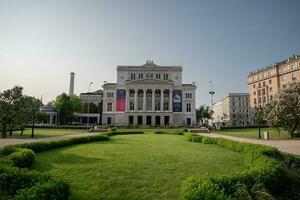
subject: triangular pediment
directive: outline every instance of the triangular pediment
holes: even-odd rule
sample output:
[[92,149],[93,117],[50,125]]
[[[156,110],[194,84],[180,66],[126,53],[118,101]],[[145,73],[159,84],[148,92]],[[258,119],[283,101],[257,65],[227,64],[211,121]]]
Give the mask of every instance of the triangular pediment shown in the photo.
[[127,84],[134,85],[132,84],[136,85],[143,84],[148,84],[163,85],[172,85],[173,83],[172,81],[168,80],[160,80],[152,78],[144,78],[146,79],[134,80],[130,80],[126,81]]

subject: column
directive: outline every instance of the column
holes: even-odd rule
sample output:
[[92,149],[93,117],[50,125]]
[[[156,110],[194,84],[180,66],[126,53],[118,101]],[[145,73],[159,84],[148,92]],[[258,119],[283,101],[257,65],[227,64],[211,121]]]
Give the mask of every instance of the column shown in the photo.
[[130,90],[126,89],[126,100],[125,105],[126,103],[125,110],[127,113],[129,110],[129,91]]
[[145,88],[143,91],[143,111],[146,112],[146,94],[147,90]]
[[53,115],[52,114],[48,115],[50,116],[50,120],[49,124],[52,125],[53,121],[52,123],[53,117]]
[[171,111],[172,113],[173,109],[173,100],[172,91],[173,90],[169,89],[169,111]]
[[161,98],[160,101],[160,107],[161,109],[159,110],[164,111],[164,107],[163,109],[164,105],[164,91],[162,88],[160,91]]
[[155,109],[155,89],[152,89],[152,110],[154,113]]
[[135,92],[134,96],[135,94],[134,99],[134,111],[137,112],[138,110],[138,104],[137,99],[138,101],[137,97],[138,99],[138,89],[135,89],[134,92]]

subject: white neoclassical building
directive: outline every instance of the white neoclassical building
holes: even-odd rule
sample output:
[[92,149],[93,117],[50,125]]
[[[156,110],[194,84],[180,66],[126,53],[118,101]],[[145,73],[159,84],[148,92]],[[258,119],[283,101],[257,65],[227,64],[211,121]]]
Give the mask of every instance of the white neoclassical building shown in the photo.
[[195,83],[191,84],[182,84],[182,66],[158,66],[152,61],[146,61],[145,65],[137,66],[117,66],[117,83],[105,83],[103,86],[103,103],[102,124],[107,125],[127,126],[132,125],[165,126],[188,126],[196,124],[195,102],[196,90]]

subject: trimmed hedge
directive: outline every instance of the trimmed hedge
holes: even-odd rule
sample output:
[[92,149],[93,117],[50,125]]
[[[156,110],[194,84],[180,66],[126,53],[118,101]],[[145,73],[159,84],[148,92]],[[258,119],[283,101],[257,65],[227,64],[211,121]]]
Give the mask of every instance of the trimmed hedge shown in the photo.
[[20,148],[24,148],[33,150],[36,153],[52,149],[57,148],[68,146],[75,144],[79,144],[92,142],[97,141],[104,141],[109,140],[109,139],[108,135],[94,135],[96,136],[91,136],[77,137],[59,140],[54,141],[42,142],[38,142],[19,144],[6,146],[2,149],[1,153],[4,155],[8,155],[16,151]]
[[[252,186],[258,182],[259,182],[266,186],[269,190],[273,192],[279,189],[283,185],[285,184],[283,165],[273,158],[277,157],[281,157],[282,155],[276,148],[253,144],[241,143],[220,138],[213,138],[201,136],[190,133],[185,133],[187,140],[193,142],[197,142],[207,144],[213,144],[238,152],[244,153],[245,157],[245,169],[241,171],[230,174],[222,175],[216,175],[214,176],[208,175],[197,177],[191,177],[184,181],[181,192],[182,198],[187,200],[210,199],[229,199],[234,198],[234,195],[240,185],[244,184],[248,186]],[[215,189],[213,190],[207,190],[207,184]]]
[[164,134],[179,135],[183,135],[183,131],[157,131],[153,133],[156,134]]
[[30,171],[13,167],[1,165],[0,168],[0,186],[1,194],[5,196],[8,199],[16,199],[20,200],[22,199],[33,200],[37,199],[42,200],[48,200],[52,199],[59,200],[67,199],[69,192],[69,187],[67,183],[62,180],[54,178],[50,176],[34,171]]
[[20,149],[15,149],[17,150],[8,156],[8,157],[11,161],[13,166],[15,166],[21,168],[27,168],[31,166],[34,160],[35,154],[31,149],[19,148]]

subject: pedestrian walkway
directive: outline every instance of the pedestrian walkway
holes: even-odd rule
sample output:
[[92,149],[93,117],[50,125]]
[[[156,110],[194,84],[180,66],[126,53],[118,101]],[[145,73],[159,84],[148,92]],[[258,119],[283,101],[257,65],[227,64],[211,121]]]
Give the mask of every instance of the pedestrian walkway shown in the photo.
[[63,135],[59,136],[55,136],[39,138],[18,139],[2,138],[0,140],[0,148],[1,148],[8,145],[17,144],[28,143],[35,142],[39,142],[50,141],[62,139],[78,137],[87,136],[91,136],[100,134],[104,134],[102,133],[81,133],[79,134]]
[[266,140],[260,139],[262,140],[245,138],[231,136],[221,135],[213,133],[198,133],[198,135],[199,135],[216,138],[222,138],[235,141],[249,143],[267,145],[265,146],[270,146],[278,148],[279,150],[283,152],[292,154],[296,155],[300,155],[300,140]]

